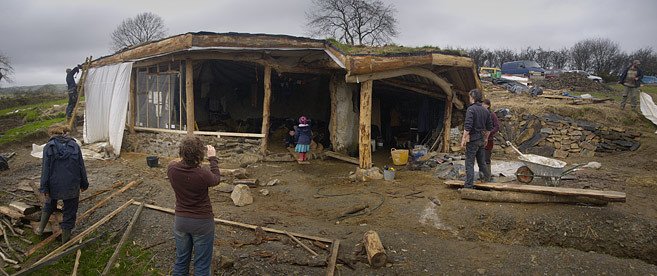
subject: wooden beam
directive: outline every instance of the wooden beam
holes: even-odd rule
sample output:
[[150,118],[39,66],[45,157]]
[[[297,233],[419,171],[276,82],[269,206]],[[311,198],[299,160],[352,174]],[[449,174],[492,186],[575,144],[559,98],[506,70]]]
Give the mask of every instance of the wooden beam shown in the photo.
[[601,206],[607,205],[609,203],[603,200],[582,196],[564,196],[517,192],[505,191],[487,191],[471,189],[460,189],[459,192],[461,199],[490,202],[526,203],[554,203],[577,204],[587,204]]
[[381,83],[391,86],[407,90],[413,92],[417,93],[437,99],[446,99],[446,96],[442,95],[437,92],[430,91],[415,87],[408,85],[390,81],[390,80],[385,79],[387,80],[380,80]]
[[262,124],[261,133],[263,136],[260,146],[260,151],[262,155],[266,155],[268,146],[269,133],[270,123],[270,116],[271,94],[271,73],[272,69],[270,65],[266,65],[264,71],[264,75],[263,79],[264,85],[263,110]]
[[363,169],[368,169],[372,167],[371,142],[371,124],[372,102],[372,95],[373,81],[369,80],[361,83],[360,98],[360,105],[359,128],[359,167]]
[[332,245],[330,257],[327,265],[326,276],[334,276],[339,250],[340,240],[337,239],[332,242]]
[[107,275],[112,267],[113,264],[117,259],[121,249],[127,240],[131,232],[134,225],[138,219],[144,207],[144,203],[140,204],[128,226],[119,242],[116,246],[114,251],[111,257],[108,261],[104,269],[100,275]]
[[137,69],[136,71],[133,67],[131,74],[130,86],[129,103],[129,115],[128,128],[130,133],[134,135],[135,131],[134,128],[136,124],[136,117],[137,113],[136,106],[136,89],[137,73]]
[[432,64],[435,65],[445,66],[464,67],[468,68],[473,66],[474,63],[471,58],[466,57],[456,56],[441,54],[434,53],[432,56]]
[[195,127],[195,115],[193,79],[193,62],[190,58],[185,61],[186,67],[186,74],[185,78],[186,88],[186,103],[187,135],[194,135]]
[[340,160],[350,163],[358,165],[360,165],[360,163],[359,159],[341,154],[333,151],[325,151],[324,153],[326,156],[334,158]]
[[[224,132],[200,131],[194,131],[194,135],[199,135],[213,136],[222,137],[235,137],[256,138],[262,138],[265,136],[260,133],[246,133]],[[189,131],[180,130],[162,129],[154,128],[138,127],[133,128],[138,131],[154,132],[167,133],[172,133],[185,134]]]
[[358,83],[370,80],[378,80],[397,77],[407,75],[416,75],[427,78],[436,84],[447,96],[447,98],[451,98],[454,105],[459,109],[463,109],[464,105],[457,97],[455,97],[453,89],[451,87],[452,85],[444,79],[440,77],[430,70],[418,67],[414,67],[410,68],[406,68],[361,75],[346,75],[346,81],[352,83]]
[[[529,185],[525,185],[510,183],[475,183],[476,187],[484,188],[493,190],[504,191],[522,192],[543,194],[567,196],[582,196],[613,202],[626,202],[626,195],[624,192],[612,191],[606,191],[586,189],[559,187]],[[464,183],[463,181],[452,180],[448,180],[443,182],[448,186],[457,187],[462,187]]]
[[451,124],[452,106],[453,106],[450,99],[447,99],[445,102],[444,118],[443,125],[443,132],[442,139],[443,139],[441,152],[448,153],[450,152],[450,138]]

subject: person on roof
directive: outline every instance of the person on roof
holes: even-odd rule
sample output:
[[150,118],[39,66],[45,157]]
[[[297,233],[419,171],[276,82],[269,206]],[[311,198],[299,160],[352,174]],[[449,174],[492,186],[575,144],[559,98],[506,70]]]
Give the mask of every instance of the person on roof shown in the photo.
[[78,65],[72,69],[66,69],[66,80],[68,92],[69,99],[68,104],[66,108],[66,112],[67,122],[71,118],[73,110],[77,101],[78,96],[77,85],[75,81],[75,75],[82,69],[82,65]]

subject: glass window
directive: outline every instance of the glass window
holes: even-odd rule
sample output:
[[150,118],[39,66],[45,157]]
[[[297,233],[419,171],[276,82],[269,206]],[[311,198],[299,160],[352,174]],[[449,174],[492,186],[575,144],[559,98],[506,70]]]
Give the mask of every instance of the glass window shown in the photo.
[[171,63],[170,65],[164,66],[160,65],[147,68],[143,68],[137,69],[136,100],[136,112],[137,114],[135,123],[137,127],[183,130],[185,129],[184,119],[181,114],[184,114],[185,110],[183,103],[181,100],[180,63]]

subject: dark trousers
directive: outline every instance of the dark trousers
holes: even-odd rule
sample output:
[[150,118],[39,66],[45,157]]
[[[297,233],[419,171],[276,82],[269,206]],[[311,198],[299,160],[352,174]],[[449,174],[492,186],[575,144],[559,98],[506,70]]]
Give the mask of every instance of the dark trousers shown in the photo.
[[[75,225],[77,212],[78,211],[79,197],[63,200],[63,204],[64,204],[62,212],[63,212],[63,219],[60,224],[60,228],[69,230],[73,229]],[[57,205],[57,199],[50,199],[46,201],[46,202],[42,211],[48,214],[52,214],[55,210]]]
[[68,104],[66,108],[66,117],[69,118],[72,116],[72,113],[77,101],[78,95],[76,89],[71,90],[73,91],[69,91],[68,95],[69,97]]
[[484,180],[490,179],[490,173],[488,170],[485,160],[485,143],[483,139],[477,139],[479,140],[468,142],[466,145],[466,158],[465,163],[466,169],[466,173],[465,188],[474,188],[474,164],[476,159],[480,172],[484,173]]

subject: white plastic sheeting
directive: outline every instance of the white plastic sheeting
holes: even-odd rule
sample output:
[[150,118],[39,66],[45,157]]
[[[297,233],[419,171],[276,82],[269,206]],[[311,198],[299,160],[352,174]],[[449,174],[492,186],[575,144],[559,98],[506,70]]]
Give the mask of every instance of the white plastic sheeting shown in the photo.
[[640,97],[640,107],[642,114],[654,124],[657,125],[657,106],[650,95],[644,92],[641,92]]
[[132,62],[120,63],[122,64],[111,65],[89,69],[85,83],[85,93],[86,101],[84,131],[84,143],[93,143],[99,141],[108,141],[113,146],[115,154],[119,156],[123,137],[128,106],[132,66]]

